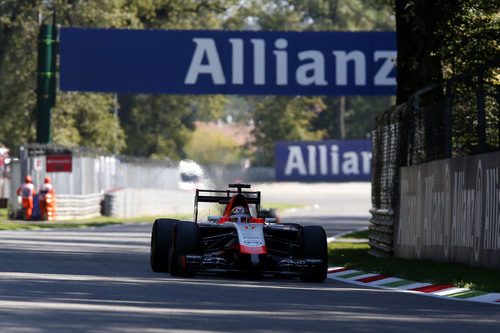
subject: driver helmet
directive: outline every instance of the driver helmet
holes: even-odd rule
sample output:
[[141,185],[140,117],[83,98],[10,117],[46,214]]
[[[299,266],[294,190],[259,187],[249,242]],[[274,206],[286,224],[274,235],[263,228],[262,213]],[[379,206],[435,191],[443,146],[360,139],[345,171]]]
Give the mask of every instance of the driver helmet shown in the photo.
[[250,222],[251,217],[247,208],[242,206],[236,206],[234,207],[233,207],[230,213],[230,221],[233,222]]

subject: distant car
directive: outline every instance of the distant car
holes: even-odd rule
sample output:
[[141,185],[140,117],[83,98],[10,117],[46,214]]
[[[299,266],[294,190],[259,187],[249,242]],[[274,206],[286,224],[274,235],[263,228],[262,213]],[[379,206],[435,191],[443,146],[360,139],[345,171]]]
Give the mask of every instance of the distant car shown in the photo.
[[[197,273],[245,272],[252,276],[273,275],[295,275],[308,282],[323,282],[327,275],[327,241],[324,229],[319,226],[303,226],[296,224],[278,223],[277,218],[259,218],[261,193],[242,190],[251,187],[245,184],[230,184],[229,187],[237,190],[196,190],[194,221],[181,221],[173,219],[157,219],[152,227],[150,262],[152,270],[156,272],[167,272],[174,276],[192,276]],[[200,202],[220,206],[222,214],[218,216],[208,216],[206,221],[198,221],[199,207]]]

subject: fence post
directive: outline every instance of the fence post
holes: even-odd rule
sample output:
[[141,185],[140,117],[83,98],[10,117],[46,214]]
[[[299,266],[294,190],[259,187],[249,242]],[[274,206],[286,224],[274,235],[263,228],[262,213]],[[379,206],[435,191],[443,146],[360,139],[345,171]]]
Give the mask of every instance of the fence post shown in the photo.
[[477,131],[479,147],[479,153],[483,153],[487,151],[486,146],[486,123],[485,108],[484,75],[484,70],[480,70],[478,78],[478,85],[476,93],[477,101],[477,116],[478,124]]
[[[497,126],[498,128],[498,135],[497,140],[498,140],[496,145],[496,149],[500,149],[500,115],[499,113]],[[496,88],[496,99],[497,105],[500,105],[500,85],[497,85]]]
[[451,89],[452,79],[447,80],[446,87],[446,105],[444,115],[444,119],[445,141],[446,139],[445,146],[445,158],[452,158],[452,129],[451,131],[452,114],[451,110],[452,106],[452,94]]

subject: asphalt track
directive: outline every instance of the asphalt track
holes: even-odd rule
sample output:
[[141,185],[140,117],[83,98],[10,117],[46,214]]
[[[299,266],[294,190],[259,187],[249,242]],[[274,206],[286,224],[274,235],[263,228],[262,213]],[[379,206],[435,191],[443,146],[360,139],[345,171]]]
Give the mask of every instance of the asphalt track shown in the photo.
[[[257,280],[204,276],[186,279],[173,278],[166,274],[153,273],[149,267],[149,246],[151,222],[138,224],[114,225],[99,228],[9,231],[0,232],[0,332],[208,332],[212,331],[283,332],[299,331],[304,332],[373,332],[377,331],[390,332],[500,332],[500,308],[495,305],[441,299],[358,286],[332,280],[319,284],[308,284],[295,280],[281,280],[273,279]],[[316,220],[321,217],[322,223],[329,223],[329,235],[349,228],[363,227],[362,215],[367,213],[348,210],[345,202],[330,193],[310,193],[303,200],[317,201],[315,208],[286,213],[281,218]],[[354,208],[366,205],[366,192],[358,192],[363,202],[351,204]],[[338,195],[349,200],[350,194],[339,191]],[[330,212],[332,218],[329,222],[324,212]],[[331,203],[332,197],[341,207]],[[331,211],[338,207],[338,216]]]

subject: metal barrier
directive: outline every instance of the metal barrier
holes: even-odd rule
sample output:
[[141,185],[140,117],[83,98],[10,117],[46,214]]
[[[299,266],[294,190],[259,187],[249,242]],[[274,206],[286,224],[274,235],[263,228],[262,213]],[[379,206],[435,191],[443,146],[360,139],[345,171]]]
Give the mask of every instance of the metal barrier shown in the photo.
[[[82,194],[103,193],[111,189],[120,187],[141,188],[175,189],[179,178],[179,172],[176,163],[170,160],[150,160],[143,158],[135,158],[124,156],[116,156],[96,150],[81,148],[69,148],[52,144],[43,145],[39,144],[29,144],[20,148],[21,156],[21,173],[23,177],[29,173],[33,178],[33,183],[37,189],[42,185],[45,177],[50,176],[57,194],[69,194],[78,195]],[[47,156],[55,154],[69,155],[71,159],[71,172],[47,172],[46,166],[47,162]]]
[[101,214],[101,205],[104,198],[104,195],[97,193],[96,194],[78,195],[56,195],[56,220],[66,220],[90,218],[102,215]]
[[147,189],[118,189],[105,194],[104,201],[103,214],[108,216],[124,218],[147,216],[164,216],[182,214],[193,214],[194,192],[169,190]]
[[[33,183],[38,190],[46,176],[50,176],[55,189],[58,219],[82,218],[100,215],[100,210],[97,197],[104,201],[104,215],[119,217],[135,217],[149,215],[174,214],[190,214],[193,210],[193,193],[179,190],[180,171],[177,163],[170,160],[154,160],[110,155],[97,150],[77,147],[71,148],[55,145],[32,144],[20,147],[21,157],[19,163],[14,163],[12,175],[15,179],[11,186],[11,193],[17,189],[25,175],[30,174],[33,178]],[[274,168],[244,168],[237,166],[204,166],[208,180],[207,184],[225,189],[227,184],[238,180],[254,182],[274,180]],[[71,172],[47,172],[47,155],[66,155],[71,161]],[[12,210],[16,212],[20,205],[12,205]],[[11,200],[16,200],[17,196],[11,195]]]

